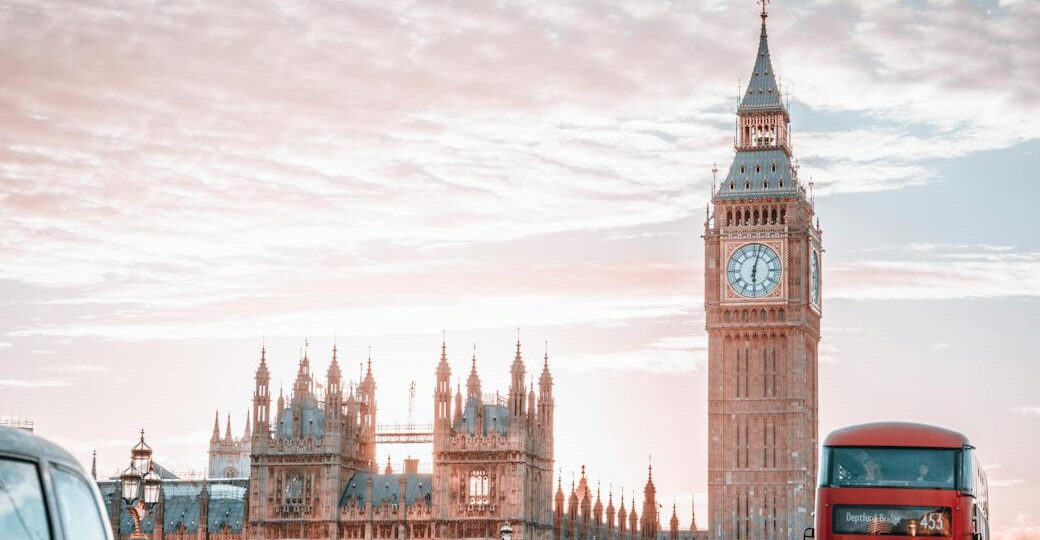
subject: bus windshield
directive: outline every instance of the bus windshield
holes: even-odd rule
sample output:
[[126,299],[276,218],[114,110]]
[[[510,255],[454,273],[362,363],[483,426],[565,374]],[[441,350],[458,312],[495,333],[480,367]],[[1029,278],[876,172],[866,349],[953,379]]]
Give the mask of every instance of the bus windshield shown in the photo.
[[823,484],[833,487],[901,487],[931,489],[955,489],[956,456],[960,450],[955,449],[846,447],[832,447],[825,454],[825,465],[828,477]]

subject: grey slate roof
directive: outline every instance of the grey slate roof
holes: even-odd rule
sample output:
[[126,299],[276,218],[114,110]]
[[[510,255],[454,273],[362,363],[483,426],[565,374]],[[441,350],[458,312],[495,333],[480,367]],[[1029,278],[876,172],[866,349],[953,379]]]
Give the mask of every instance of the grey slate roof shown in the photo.
[[317,401],[313,395],[307,394],[297,403],[291,403],[283,410],[282,421],[278,428],[278,433],[283,437],[288,438],[292,437],[294,412],[296,407],[300,407],[301,434],[303,438],[310,437],[317,439],[323,438],[325,426],[325,412],[319,408]]
[[771,63],[768,44],[765,19],[763,19],[757,56],[752,75],[749,81],[748,86],[738,109],[738,113],[777,110],[786,110],[782,102]]
[[744,199],[764,197],[796,197],[801,193],[798,187],[790,159],[784,151],[777,149],[738,151],[727,175],[715,195],[715,199]]
[[231,531],[237,533],[242,531],[244,519],[244,510],[246,487],[223,484],[211,484],[210,489],[210,497],[208,511],[208,532],[220,532],[226,524]]
[[386,502],[390,504],[399,504],[402,497],[400,490],[400,477],[406,477],[405,498],[405,506],[411,506],[421,499],[428,506],[432,499],[432,474],[377,474],[358,472],[352,476],[343,492],[339,502],[341,508],[355,502],[362,507],[366,505],[366,483],[370,478],[373,482],[372,499],[373,506],[378,506]]
[[478,405],[483,407],[483,414],[484,434],[490,434],[496,432],[503,436],[508,435],[509,415],[509,411],[508,407],[500,405],[484,405],[474,398],[470,397],[465,405],[460,424],[455,426],[456,430],[463,431],[472,434],[476,434],[476,414]]
[[182,523],[187,531],[193,533],[198,532],[198,522],[200,518],[199,498],[202,490],[202,483],[180,483],[163,485],[164,524],[163,522],[164,531],[172,531],[176,530],[178,523]]

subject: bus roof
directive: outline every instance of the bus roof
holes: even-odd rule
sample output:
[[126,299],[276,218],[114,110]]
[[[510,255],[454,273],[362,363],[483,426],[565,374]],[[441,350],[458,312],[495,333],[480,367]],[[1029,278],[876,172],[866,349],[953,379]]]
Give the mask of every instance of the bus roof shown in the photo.
[[961,433],[931,425],[903,422],[880,422],[851,426],[832,432],[824,442],[824,446],[873,446],[951,448],[959,448],[970,445],[968,438]]

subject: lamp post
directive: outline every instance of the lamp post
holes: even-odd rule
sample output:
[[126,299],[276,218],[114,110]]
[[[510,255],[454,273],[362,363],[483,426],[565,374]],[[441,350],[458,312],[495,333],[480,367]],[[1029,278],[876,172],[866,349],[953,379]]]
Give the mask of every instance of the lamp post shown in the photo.
[[134,530],[129,538],[133,540],[147,539],[146,535],[141,531],[140,523],[154,507],[158,503],[161,489],[161,477],[155,472],[152,460],[152,449],[144,442],[144,429],[140,433],[140,440],[131,450],[131,465],[120,474],[121,497],[128,507],[128,511],[134,520]]

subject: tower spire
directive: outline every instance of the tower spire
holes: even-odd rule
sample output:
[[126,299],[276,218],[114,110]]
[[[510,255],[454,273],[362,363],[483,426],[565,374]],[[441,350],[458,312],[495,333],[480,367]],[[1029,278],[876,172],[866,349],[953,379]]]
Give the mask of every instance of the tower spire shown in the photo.
[[97,466],[96,453],[96,449],[92,453],[91,477],[95,480],[97,479]]
[[215,412],[215,417],[213,430],[211,438],[211,442],[215,442],[220,440],[219,415],[219,408]]

